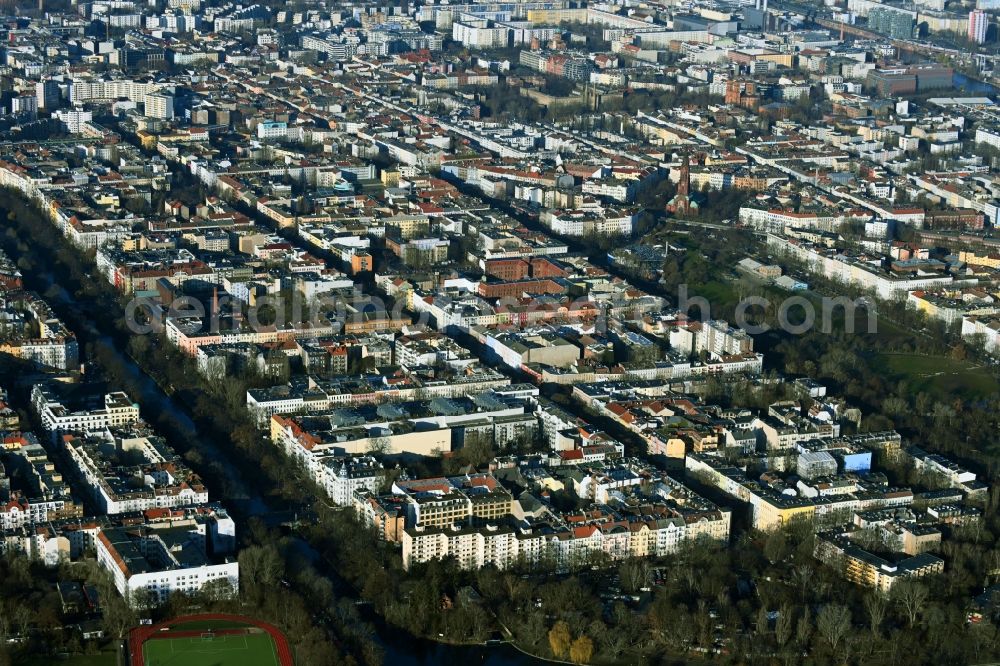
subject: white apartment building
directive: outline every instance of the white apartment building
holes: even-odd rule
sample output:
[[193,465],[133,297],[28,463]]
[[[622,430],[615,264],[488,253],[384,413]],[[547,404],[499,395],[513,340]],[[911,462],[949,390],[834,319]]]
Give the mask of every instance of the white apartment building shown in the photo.
[[875,291],[878,297],[884,300],[905,296],[908,292],[922,289],[929,290],[945,287],[952,283],[953,279],[950,275],[932,274],[909,277],[895,277],[879,271],[877,267],[861,261],[838,255],[830,255],[822,253],[810,247],[773,234],[767,234],[767,245],[774,250],[787,252],[808,264],[809,269],[827,277],[863,288]]
[[88,486],[94,501],[104,514],[110,515],[208,503],[208,490],[191,471],[168,450],[164,450],[163,445],[157,446],[148,436],[114,438],[108,432],[103,439],[112,441],[116,448],[141,455],[147,464],[134,467],[118,467],[102,456],[100,447],[91,439],[63,436],[63,445],[68,457],[77,468],[79,476]]
[[926,470],[934,473],[947,480],[952,487],[958,487],[976,480],[976,474],[964,468],[944,457],[936,454],[929,454],[913,447],[908,452],[913,461],[914,468],[920,471]]
[[50,499],[48,500],[26,500],[22,502],[12,501],[5,505],[0,505],[0,530],[10,530],[25,525],[32,525],[45,522],[51,519],[52,515],[64,512],[68,503],[65,499]]
[[145,100],[145,117],[169,120],[174,118],[174,99],[173,95],[161,93],[151,93],[146,95]]
[[37,98],[34,94],[17,95],[11,98],[11,111],[12,115],[23,115],[36,116],[38,111],[38,105]]
[[67,126],[67,130],[73,134],[77,134],[82,133],[84,125],[91,123],[93,119],[92,111],[88,110],[70,109],[60,109],[55,112],[54,117]]
[[980,128],[976,128],[975,141],[977,143],[984,143],[995,148],[1000,148],[1000,131],[993,129]]
[[964,338],[978,338],[982,339],[985,349],[989,352],[995,354],[1000,350],[1000,319],[993,317],[965,316],[962,320],[962,326],[961,333]]
[[384,468],[377,460],[369,456],[363,456],[355,458],[332,458],[324,460],[322,464],[322,484],[332,502],[339,506],[352,506],[354,501],[354,493],[359,490],[380,491],[384,478]]
[[752,352],[753,346],[752,338],[741,329],[730,326],[727,322],[718,320],[710,320],[705,322],[691,321],[686,321],[670,329],[669,340],[671,347],[687,354],[696,354],[705,351],[715,356],[732,355],[740,355]]
[[310,35],[302,36],[301,44],[304,49],[313,50],[327,54],[330,60],[337,61],[343,61],[351,59],[358,54],[358,45],[353,43],[338,42],[320,37]]
[[27,361],[43,366],[65,370],[75,370],[78,362],[78,346],[75,338],[36,338],[15,343],[0,345],[0,349]]
[[473,528],[416,527],[405,529],[402,534],[403,564],[405,570],[413,564],[446,557],[455,557],[462,568],[477,568],[491,564],[501,569],[519,561],[530,563],[547,563],[559,570],[564,571],[585,563],[590,556],[600,553],[615,561],[632,557],[663,556],[675,551],[683,540],[703,537],[724,541],[728,540],[731,514],[728,510],[705,511],[697,516],[667,518],[631,523],[626,527],[619,524],[602,526],[592,524],[562,529],[553,533],[495,525]]
[[43,427],[48,431],[54,433],[62,431],[82,431],[99,430],[134,423],[139,420],[139,406],[132,402],[124,392],[111,393],[104,396],[104,409],[71,412],[41,385],[36,385],[31,393],[32,404],[40,418]]
[[788,228],[805,228],[829,231],[834,229],[847,219],[841,215],[819,215],[814,212],[797,212],[779,209],[764,209],[749,207],[742,207],[739,211],[739,219],[742,224],[761,230],[772,232],[780,232]]
[[75,80],[71,82],[69,89],[69,97],[72,104],[77,106],[88,102],[114,100],[124,97],[136,103],[144,103],[147,96],[159,89],[160,84],[149,82],[139,82],[127,79],[103,80]]
[[286,122],[262,122],[257,125],[257,137],[264,140],[285,139],[288,133],[288,126]]
[[64,536],[58,533],[49,526],[38,526],[30,527],[24,526],[9,531],[5,534],[0,535],[0,555],[6,555],[10,553],[18,553],[30,559],[39,561],[48,567],[54,567],[70,559],[71,546],[69,540]]
[[205,555],[204,544],[195,534],[177,534],[177,530],[135,529],[113,528],[102,530],[96,540],[97,562],[110,573],[119,592],[131,606],[142,607],[147,603],[157,605],[166,602],[174,592],[194,593],[208,585],[218,586],[219,593],[236,594],[239,586],[239,566],[236,560],[219,564],[210,564]]
[[493,26],[490,21],[467,15],[452,24],[452,38],[465,46],[484,49],[497,48],[506,48],[509,44],[512,32],[510,28],[502,26]]

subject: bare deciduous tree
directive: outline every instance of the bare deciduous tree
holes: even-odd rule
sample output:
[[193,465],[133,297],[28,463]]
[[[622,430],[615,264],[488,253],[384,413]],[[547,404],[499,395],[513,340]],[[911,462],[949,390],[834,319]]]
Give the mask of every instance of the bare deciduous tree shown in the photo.
[[792,576],[798,586],[801,600],[805,600],[813,578],[813,568],[807,564],[802,564],[792,569]]
[[391,452],[391,437],[385,436],[377,436],[369,438],[367,453],[371,455],[386,455]]
[[884,595],[877,591],[874,591],[864,597],[864,606],[869,619],[871,632],[873,636],[877,636],[879,632],[887,611],[887,601]]
[[929,594],[928,589],[922,584],[916,581],[909,580],[905,580],[893,586],[893,596],[896,601],[901,607],[908,621],[909,626],[913,627],[919,614],[923,609]]
[[791,637],[794,625],[792,608],[787,605],[783,605],[780,610],[775,625],[775,636],[778,646],[782,647],[787,644]]
[[634,593],[645,587],[649,579],[649,564],[645,559],[637,558],[630,558],[622,562],[618,571],[623,589],[630,593]]
[[828,604],[817,614],[817,628],[830,645],[832,651],[836,653],[841,643],[851,627],[851,617],[850,610],[845,606],[837,604]]
[[796,634],[796,639],[800,645],[804,647],[808,645],[813,631],[812,619],[809,607],[807,606],[802,616],[797,623]]

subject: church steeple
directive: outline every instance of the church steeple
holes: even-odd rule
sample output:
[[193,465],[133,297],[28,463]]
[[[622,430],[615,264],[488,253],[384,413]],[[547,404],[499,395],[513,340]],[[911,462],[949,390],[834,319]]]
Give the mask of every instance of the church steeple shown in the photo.
[[683,158],[677,190],[677,194],[673,201],[674,213],[679,216],[687,216],[690,212],[690,162],[689,155],[685,154]]

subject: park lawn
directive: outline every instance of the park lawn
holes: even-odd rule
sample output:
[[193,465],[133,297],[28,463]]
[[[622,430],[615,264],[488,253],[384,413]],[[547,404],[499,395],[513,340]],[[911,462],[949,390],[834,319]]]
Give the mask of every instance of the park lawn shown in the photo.
[[107,651],[94,655],[77,655],[71,656],[65,659],[60,659],[48,656],[34,656],[22,659],[15,658],[13,663],[19,666],[52,666],[56,664],[68,666],[117,666],[118,663],[116,651]]
[[[735,307],[739,299],[736,290],[730,281],[714,280],[708,282],[688,285],[688,299],[699,296],[707,299],[713,313],[720,313],[725,312]],[[670,294],[671,298],[676,298],[678,294]],[[692,314],[699,316],[696,309]]]
[[924,392],[937,398],[945,398],[958,396],[966,400],[977,400],[987,397],[1000,391],[1000,384],[990,368],[980,366],[968,361],[962,361],[940,356],[927,356],[918,354],[892,353],[883,352],[876,355],[872,362],[874,368],[897,380],[905,380],[914,393]]
[[143,654],[146,666],[280,666],[274,642],[268,634],[262,632],[243,635],[228,635],[218,636],[207,642],[200,638],[194,637],[163,638],[156,637],[146,641],[143,645]]
[[[914,339],[915,335],[914,331],[904,326],[884,315],[880,315],[876,321],[877,329],[876,334],[877,342],[885,348],[892,348]],[[911,357],[916,359],[937,358],[943,361],[951,361],[943,357],[926,357],[916,354],[899,354],[900,356]],[[856,320],[856,330],[862,330],[867,323],[864,317],[858,316]],[[889,355],[896,355],[891,353],[885,353]],[[865,311],[858,309],[861,313]]]

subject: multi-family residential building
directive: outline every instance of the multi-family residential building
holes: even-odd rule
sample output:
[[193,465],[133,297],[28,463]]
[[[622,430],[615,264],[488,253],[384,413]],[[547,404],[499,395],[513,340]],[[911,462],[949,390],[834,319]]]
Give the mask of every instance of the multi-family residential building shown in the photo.
[[208,491],[203,483],[160,438],[149,433],[147,429],[134,426],[127,428],[110,428],[100,431],[91,429],[86,435],[63,434],[60,440],[68,459],[76,466],[76,474],[91,492],[91,498],[104,514],[115,514],[208,503]]
[[849,538],[849,533],[824,533],[817,535],[814,553],[819,560],[840,566],[845,578],[851,582],[887,593],[900,581],[944,572],[944,560],[928,553],[921,553],[892,562],[864,549]]
[[33,406],[43,427],[54,435],[59,432],[82,432],[132,424],[139,420],[139,407],[123,392],[110,393],[104,396],[104,407],[100,409],[71,411],[48,389],[40,383],[33,388],[31,396]]
[[190,527],[152,524],[133,527],[110,527],[99,531],[96,540],[96,554],[98,563],[110,573],[116,588],[129,604],[140,609],[164,603],[176,592],[191,593],[208,591],[221,597],[233,596],[238,592],[239,578],[239,565],[235,558],[219,563],[212,563],[207,556],[205,536]]
[[247,394],[247,407],[260,425],[265,425],[273,415],[318,412],[345,406],[434,398],[457,398],[510,385],[510,380],[499,372],[476,363],[448,373],[437,372],[431,377],[402,372],[379,378],[335,378],[324,380],[314,377],[307,381],[265,389],[250,389]]
[[753,340],[744,330],[730,326],[726,321],[711,320],[703,322],[684,318],[669,328],[668,337],[671,347],[687,354],[698,354],[703,351],[716,356],[748,354],[753,351]]
[[645,521],[567,526],[555,529],[548,525],[524,528],[500,524],[478,528],[470,526],[443,527],[419,525],[402,530],[403,566],[407,568],[416,563],[446,557],[454,557],[463,568],[476,568],[492,565],[502,569],[519,562],[551,567],[563,571],[584,565],[596,556],[606,557],[613,561],[634,557],[661,556],[674,552],[684,540],[702,538],[727,540],[729,532],[729,512],[716,510],[704,512],[698,517],[678,517]]
[[937,476],[946,481],[950,487],[959,488],[972,493],[982,493],[986,487],[982,482],[978,481],[976,473],[969,470],[941,455],[928,453],[919,447],[911,446],[905,451],[915,470],[924,471]]
[[383,466],[374,458],[370,456],[358,456],[360,457],[331,458],[324,461],[323,487],[331,501],[337,506],[350,506],[354,504],[356,494],[363,491],[378,492],[384,483],[386,478]]
[[47,453],[31,433],[12,433],[3,438],[3,455],[0,459],[0,530],[12,530],[26,525],[31,526],[59,520],[82,516],[82,505],[75,497],[62,475],[49,458]]
[[796,486],[787,485],[777,474],[769,473],[756,480],[748,478],[746,470],[728,466],[720,459],[696,453],[689,453],[685,459],[685,468],[689,474],[696,474],[733,497],[745,503],[752,525],[757,529],[768,531],[785,526],[794,521],[804,521],[818,525],[843,523],[856,511],[912,505],[914,495],[911,489],[893,488],[877,480],[865,480],[858,476],[847,475],[840,484],[826,484],[821,488],[800,483]]

